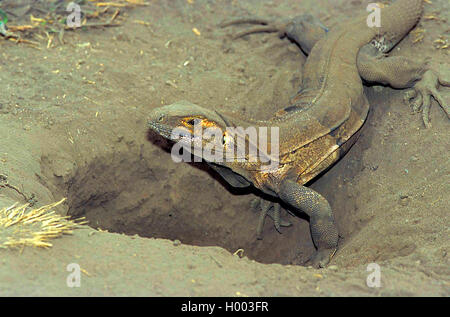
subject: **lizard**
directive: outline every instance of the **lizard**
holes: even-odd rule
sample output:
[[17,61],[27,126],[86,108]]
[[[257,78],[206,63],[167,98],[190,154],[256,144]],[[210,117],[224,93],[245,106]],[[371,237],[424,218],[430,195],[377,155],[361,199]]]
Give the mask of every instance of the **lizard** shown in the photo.
[[[270,120],[259,120],[232,113],[222,113],[184,100],[154,109],[149,113],[148,126],[151,131],[171,141],[184,143],[188,152],[195,155],[208,145],[208,141],[196,134],[196,129],[217,128],[221,133],[218,143],[222,148],[222,153],[226,153],[242,140],[249,147],[256,147],[264,160],[251,157],[250,152],[238,155],[233,159],[217,160],[203,157],[204,161],[220,174],[231,186],[238,187],[253,186],[264,193],[282,201],[294,211],[304,213],[309,216],[311,236],[316,249],[309,262],[318,268],[328,265],[338,248],[338,230],[330,204],[321,194],[306,186],[308,182],[329,168],[348,151],[357,139],[368,114],[369,104],[363,90],[363,81],[386,84],[396,88],[408,88],[413,87],[407,98],[422,107],[424,122],[427,126],[431,97],[435,98],[449,117],[449,109],[437,89],[439,85],[448,86],[448,82],[435,70],[430,68],[427,60],[419,61],[400,56],[386,56],[388,52],[408,34],[421,18],[423,11],[423,0],[398,0],[389,6],[380,8],[382,23],[380,27],[370,27],[367,23],[367,15],[363,14],[329,30],[310,16],[304,15],[283,24],[273,24],[246,31],[236,37],[258,32],[278,32],[296,42],[308,55],[304,69],[301,89],[288,106],[274,114]],[[233,133],[229,133],[228,127],[278,127],[279,137],[271,139],[263,149],[243,132],[236,128]],[[261,23],[257,20],[246,19],[224,24],[225,26],[247,22]],[[267,157],[272,162],[276,162],[274,169],[266,169]],[[267,214],[271,204],[262,204],[262,214]],[[279,224],[279,207],[272,214]],[[276,158],[271,152],[278,146]],[[313,30],[309,36],[304,31]]]
[[[429,70],[425,65],[427,61],[414,61],[400,56],[386,58],[386,53],[394,47],[396,42],[387,47],[383,42],[375,40],[365,45],[359,50],[356,61],[357,67],[364,84],[374,83],[378,84],[389,85],[394,88],[410,88],[416,83],[414,87],[406,92],[404,96],[405,102],[410,104],[415,112],[422,111],[422,120],[426,128],[431,128],[430,113],[432,96],[449,116],[450,109],[437,90],[439,85],[450,86],[450,80]],[[223,28],[234,25],[249,24],[261,25],[232,35],[232,41],[255,33],[277,33],[280,38],[286,37],[292,42],[298,45],[305,54],[309,55],[313,46],[324,37],[329,30],[320,20],[309,14],[302,14],[286,21],[272,21],[260,18],[242,18],[222,23],[218,25]],[[276,230],[281,234],[281,227],[287,227],[293,224],[280,218],[280,206],[260,199],[256,199],[252,201],[252,209],[262,208],[257,230],[257,238],[262,240],[262,233],[265,217],[269,216],[274,222]],[[407,64],[411,67],[397,67],[398,64]],[[300,94],[301,90],[292,100]],[[384,59],[383,63],[380,59]]]

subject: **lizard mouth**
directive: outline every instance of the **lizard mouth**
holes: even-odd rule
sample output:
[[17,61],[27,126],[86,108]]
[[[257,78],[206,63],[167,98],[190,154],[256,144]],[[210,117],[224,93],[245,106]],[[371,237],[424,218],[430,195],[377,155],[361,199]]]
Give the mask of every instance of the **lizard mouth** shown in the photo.
[[[157,122],[153,121],[149,121],[148,123],[148,127],[153,131],[165,138],[175,142],[176,141],[184,140],[189,141],[193,139],[192,134],[186,129],[182,127],[172,128],[171,126]],[[176,129],[176,134],[174,133],[175,131]]]
[[154,121],[149,121],[148,123],[148,127],[153,131],[159,134],[165,138],[167,139],[171,139],[172,132],[173,130],[170,126]]
[[148,121],[148,127],[153,131],[165,138],[171,141],[176,142],[183,143],[189,146],[193,145],[194,146],[200,146],[202,145],[201,141],[201,137],[193,135],[191,131],[183,126],[179,126],[175,128],[173,128],[169,125],[154,121]]

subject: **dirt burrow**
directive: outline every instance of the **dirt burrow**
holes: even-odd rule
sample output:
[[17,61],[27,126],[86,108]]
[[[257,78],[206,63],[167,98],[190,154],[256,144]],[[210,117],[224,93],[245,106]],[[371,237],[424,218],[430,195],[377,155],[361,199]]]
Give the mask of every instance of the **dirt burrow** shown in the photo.
[[41,170],[46,172],[42,177],[47,187],[55,190],[55,196],[67,196],[67,213],[74,217],[86,217],[93,228],[143,237],[162,238],[181,241],[186,244],[200,246],[221,246],[232,253],[239,249],[243,249],[246,256],[264,263],[281,263],[285,264],[307,260],[314,250],[309,233],[309,226],[307,221],[286,215],[295,225],[285,230],[281,235],[277,233],[271,221],[266,221],[264,240],[256,240],[256,227],[259,215],[257,211],[251,209],[251,199],[256,197],[251,190],[240,192],[229,187],[217,175],[202,164],[180,164],[170,163],[170,153],[153,145],[159,140],[149,140],[148,136],[142,135],[140,139],[131,139],[127,136],[109,135],[113,139],[101,141],[114,146],[101,153],[90,153],[78,148],[79,159],[75,162],[69,159],[64,161],[63,156],[69,158],[74,156],[58,153],[57,157],[51,154],[41,158]]

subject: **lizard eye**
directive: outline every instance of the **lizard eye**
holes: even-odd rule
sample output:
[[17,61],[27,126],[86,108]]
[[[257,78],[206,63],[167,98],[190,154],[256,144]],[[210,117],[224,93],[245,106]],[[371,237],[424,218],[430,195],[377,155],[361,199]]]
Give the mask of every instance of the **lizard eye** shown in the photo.
[[164,115],[160,115],[158,118],[158,121],[161,122],[164,120]]
[[191,119],[186,122],[190,125],[195,125],[195,120],[193,119]]
[[229,143],[230,141],[230,140],[229,136],[225,133],[224,132],[222,139],[222,145],[225,145]]

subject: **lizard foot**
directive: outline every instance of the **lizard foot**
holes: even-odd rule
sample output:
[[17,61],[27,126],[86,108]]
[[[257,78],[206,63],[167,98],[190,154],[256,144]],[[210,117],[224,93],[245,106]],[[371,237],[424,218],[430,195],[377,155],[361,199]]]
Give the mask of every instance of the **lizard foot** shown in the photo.
[[445,80],[434,71],[428,69],[424,74],[421,80],[416,83],[416,85],[405,93],[405,102],[410,104],[415,112],[421,111],[424,124],[427,129],[431,127],[430,117],[431,97],[433,97],[444,110],[450,119],[450,108],[448,104],[447,105],[438,90],[440,85],[450,87],[450,80]]
[[280,204],[271,202],[260,198],[255,198],[251,204],[253,209],[256,210],[260,209],[260,217],[258,222],[257,231],[257,239],[260,240],[262,239],[262,233],[265,220],[268,215],[274,222],[274,225],[277,231],[281,234],[281,227],[287,227],[292,225],[292,223],[288,221],[281,219],[281,208]]
[[291,19],[272,22],[264,19],[259,19],[245,18],[227,22],[220,24],[222,28],[234,25],[249,24],[260,25],[240,32],[233,35],[232,38],[234,40],[250,34],[266,32],[267,33],[277,33],[280,38],[286,37],[297,44],[307,55],[311,51],[314,45],[328,32],[328,28],[322,24],[320,20],[309,14],[302,14]]
[[335,253],[337,249],[333,248],[334,249],[325,249],[317,250],[313,255],[306,263],[316,268],[324,268],[328,265]]
[[289,23],[283,23],[271,22],[267,20],[263,19],[255,18],[242,18],[244,19],[239,19],[231,21],[221,23],[219,26],[223,28],[234,25],[249,24],[259,25],[259,26],[243,31],[237,33],[232,36],[233,40],[243,37],[250,34],[259,33],[278,33],[279,37],[284,37],[286,33],[286,28]]

